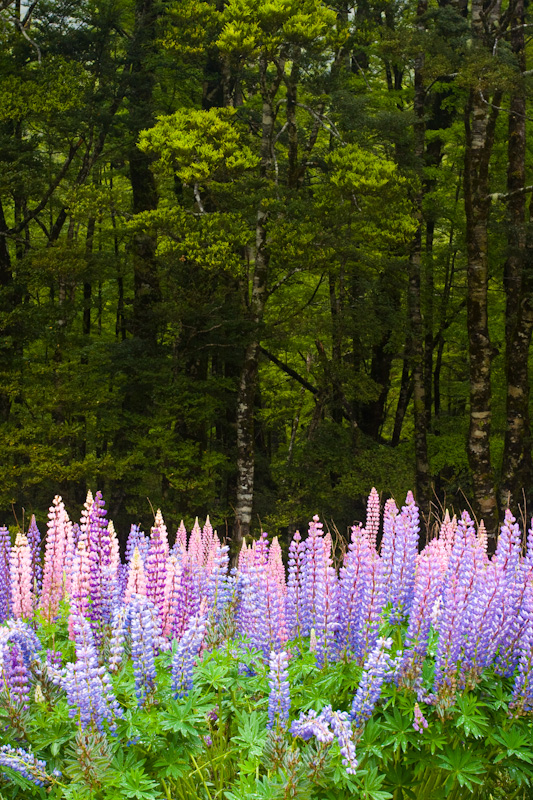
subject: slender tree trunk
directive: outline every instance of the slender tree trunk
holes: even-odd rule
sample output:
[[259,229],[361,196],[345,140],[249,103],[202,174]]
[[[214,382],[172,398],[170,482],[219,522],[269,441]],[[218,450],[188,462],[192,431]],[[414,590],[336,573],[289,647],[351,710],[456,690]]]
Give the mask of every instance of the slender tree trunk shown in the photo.
[[[255,257],[251,295],[249,301],[249,314],[253,327],[252,337],[246,348],[243,366],[241,372],[238,391],[236,421],[237,435],[237,478],[235,516],[232,540],[232,557],[235,562],[241,548],[244,537],[250,533],[253,506],[255,465],[254,430],[254,402],[257,389],[260,346],[260,328],[263,318],[267,295],[269,256],[267,241],[268,212],[260,205],[257,211],[256,225]],[[272,142],[274,126],[273,98],[275,91],[267,86],[267,72],[268,64],[265,56],[260,57],[260,78],[263,103],[262,109],[261,178],[267,179],[272,164]]]
[[[411,340],[411,354],[413,378],[414,431],[416,474],[416,489],[417,501],[423,516],[427,521],[429,514],[431,485],[427,446],[427,428],[426,387],[424,377],[424,329],[421,308],[421,266],[422,262],[423,196],[422,187],[416,199],[418,226],[411,249],[409,275],[408,300]],[[425,151],[425,93],[423,78],[424,55],[420,53],[416,58],[414,75],[415,91],[414,103],[415,115],[414,131],[415,145],[415,156],[422,167]],[[417,15],[420,21],[427,10],[427,0],[418,0]],[[424,23],[419,21],[418,28],[424,31]]]
[[410,349],[408,341],[405,345],[399,396],[395,414],[395,418],[393,432],[391,440],[391,446],[395,447],[399,444],[403,422],[409,404],[413,389],[413,385],[412,374],[410,368],[410,361],[408,353]]
[[[501,93],[497,92],[493,95],[493,105],[488,105],[481,89],[473,88],[470,92],[465,115],[466,140],[464,178],[464,196],[466,220],[467,270],[467,325],[469,345],[470,380],[470,424],[467,447],[476,511],[484,521],[490,538],[494,541],[497,533],[498,511],[490,453],[491,411],[491,366],[492,352],[488,324],[488,222],[490,206],[489,189],[489,166]],[[483,0],[472,0],[472,30],[480,42],[484,39]]]
[[[524,272],[531,272],[530,262],[525,263],[526,248],[525,195],[522,191],[525,185],[526,129],[526,92],[521,81],[510,100],[507,187],[510,196],[508,202],[508,254],[504,270],[504,285],[506,297],[506,427],[500,489],[500,500],[502,507],[509,505],[516,512],[524,497],[523,492],[530,496],[532,476],[531,435],[529,413],[529,387],[528,358],[533,326],[531,299],[531,279]],[[511,45],[521,73],[525,72],[524,0],[516,0],[515,11],[511,24]]]

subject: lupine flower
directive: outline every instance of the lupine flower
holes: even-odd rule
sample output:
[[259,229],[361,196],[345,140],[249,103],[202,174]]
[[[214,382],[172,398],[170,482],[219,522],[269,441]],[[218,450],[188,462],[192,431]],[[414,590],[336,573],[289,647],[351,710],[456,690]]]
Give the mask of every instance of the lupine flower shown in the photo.
[[392,555],[390,567],[390,583],[388,597],[392,604],[391,619],[392,624],[408,617],[413,597],[416,559],[418,547],[419,521],[418,509],[410,491],[407,496],[406,503],[400,514],[395,517],[393,529],[394,533],[392,547]]
[[379,530],[380,518],[380,504],[379,495],[375,487],[373,487],[368,498],[367,505],[367,510],[366,521],[364,530],[370,546],[375,549],[377,545],[377,538]]
[[456,532],[454,544],[443,585],[442,598],[443,607],[439,621],[439,639],[435,661],[435,674],[434,691],[437,695],[441,687],[447,687],[446,691],[452,691],[455,684],[455,675],[465,633],[465,612],[475,579],[474,559],[475,535],[472,522],[467,512],[463,513]]
[[424,729],[428,728],[428,723],[423,714],[420,708],[418,703],[415,703],[414,709],[414,713],[413,728],[418,732],[422,733]]
[[115,697],[109,676],[105,667],[99,667],[96,647],[90,624],[74,609],[74,631],[76,646],[76,661],[66,665],[62,681],[62,685],[66,692],[68,702],[70,706],[69,716],[74,717],[78,716],[82,729],[90,727],[103,731],[103,723],[106,719],[113,730],[115,718],[122,715],[122,711]]
[[351,707],[350,718],[354,721],[357,728],[361,727],[371,716],[375,706],[380,697],[383,684],[388,677],[391,665],[391,660],[388,651],[392,644],[392,639],[381,637],[365,661],[359,685]]
[[144,563],[148,552],[149,540],[137,525],[132,524],[126,545],[125,554],[125,560],[126,564],[130,564],[133,558],[135,548],[137,548],[141,559]]
[[95,642],[99,646],[103,636],[103,626],[111,622],[112,614],[113,589],[116,578],[112,568],[112,542],[106,517],[105,504],[100,491],[98,491],[88,514],[87,523],[87,533],[90,568],[90,588],[91,604],[88,618],[95,637]]
[[270,664],[269,683],[270,689],[268,711],[268,722],[267,726],[269,729],[276,728],[284,730],[288,722],[290,706],[290,690],[288,676],[288,655],[284,650],[276,654],[273,650],[270,654]]
[[349,714],[346,712],[332,710],[331,706],[326,706],[322,710],[320,715],[322,719],[327,720],[339,745],[343,763],[348,774],[355,774],[357,770],[358,762],[356,758],[355,746],[353,742],[353,731],[351,725]]
[[290,728],[292,736],[302,738],[305,742],[314,737],[321,743],[328,744],[332,742],[334,738],[334,734],[329,725],[329,720],[316,712],[312,708],[309,712],[301,714],[298,720],[293,721]]
[[526,583],[524,597],[520,614],[523,630],[518,649],[518,671],[514,682],[512,703],[510,705],[515,716],[533,711],[533,585],[530,578]]
[[362,656],[362,649],[365,619],[363,613],[363,606],[365,594],[372,579],[373,565],[373,553],[367,536],[360,526],[353,526],[350,545],[340,572],[339,603],[339,646],[346,649],[358,659]]
[[34,592],[34,598],[40,595],[42,583],[41,545],[41,535],[38,527],[36,523],[35,515],[32,515],[27,535],[31,553],[32,577],[32,589]]
[[165,556],[168,557],[169,553],[168,533],[167,528],[162,515],[161,509],[157,509],[155,517],[154,527],[158,528],[160,536],[165,552]]
[[45,786],[53,781],[53,777],[59,777],[61,773],[55,770],[52,774],[48,774],[46,764],[43,760],[38,759],[30,752],[26,751],[22,748],[14,748],[9,745],[2,745],[0,748],[0,769],[6,767],[16,772],[37,786]]
[[172,661],[172,676],[171,687],[176,697],[183,697],[188,695],[193,688],[193,668],[204,638],[206,627],[205,613],[202,611],[192,618],[176,649]]
[[207,588],[207,597],[208,607],[213,618],[218,623],[229,600],[228,583],[228,573],[229,558],[228,554],[229,548],[227,545],[222,546],[218,545],[212,564],[208,579]]
[[31,552],[27,538],[24,534],[19,532],[16,536],[15,543],[11,550],[10,568],[11,582],[12,613],[15,618],[24,618],[29,619],[32,615],[33,609],[32,560]]
[[0,624],[7,619],[11,613],[11,589],[10,558],[11,544],[9,531],[4,525],[0,529]]
[[0,670],[0,687],[3,683],[12,701],[23,706],[27,710],[30,693],[30,675],[28,666],[21,648],[15,641],[5,649]]
[[135,683],[136,695],[140,706],[144,703],[147,694],[154,690],[156,677],[155,660],[159,647],[161,633],[157,610],[153,603],[147,598],[135,595],[131,599],[127,613],[127,624],[129,624],[131,639],[131,653]]
[[302,634],[302,620],[301,618],[303,606],[302,593],[302,574],[305,545],[301,540],[300,531],[296,531],[289,547],[288,570],[287,590],[285,608],[285,615],[288,635],[290,639],[295,636],[300,637]]
[[308,537],[305,542],[305,547],[302,574],[302,635],[307,635],[312,627],[316,628],[317,596],[321,589],[324,578],[324,564],[325,558],[322,526],[317,515],[309,525]]
[[187,532],[183,520],[181,520],[178,529],[176,533],[176,538],[172,553],[181,560],[184,554],[186,554],[187,548]]
[[42,589],[40,603],[45,618],[49,621],[58,613],[60,602],[70,588],[70,576],[65,569],[68,552],[72,546],[72,526],[61,497],[56,495],[50,508],[45,552]]
[[161,537],[160,529],[157,527],[152,528],[149,550],[146,559],[145,565],[147,596],[158,610],[161,616],[163,614],[165,586],[166,580],[166,558],[165,545]]
[[128,603],[133,595],[141,595],[146,596],[147,592],[146,577],[142,559],[139,552],[139,550],[136,546],[132,558],[129,568],[125,596],[125,603]]
[[189,539],[188,554],[188,559],[190,563],[199,565],[199,566],[203,565],[203,551],[202,532],[198,521],[198,517],[196,517]]

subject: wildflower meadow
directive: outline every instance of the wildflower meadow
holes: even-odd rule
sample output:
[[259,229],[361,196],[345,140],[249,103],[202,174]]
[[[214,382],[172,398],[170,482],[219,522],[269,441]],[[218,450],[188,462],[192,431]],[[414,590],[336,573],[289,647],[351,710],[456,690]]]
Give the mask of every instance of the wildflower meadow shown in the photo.
[[44,538],[33,519],[26,532],[0,529],[0,798],[69,798],[73,800],[229,800],[294,798],[382,800],[533,797],[533,530],[523,531],[508,511],[495,548],[489,548],[483,523],[476,526],[468,514],[444,517],[437,535],[422,547],[418,509],[410,493],[401,509],[389,499],[382,510],[376,490],[369,496],[366,525],[352,527],[350,542],[343,548],[314,517],[305,538],[296,531],[287,552],[265,533],[242,549],[236,567],[230,566],[228,546],[222,543],[208,521],[170,537],[159,510],[149,535],[132,525],[123,558],[101,494],[89,495],[78,523],[71,522],[60,496],[54,497]]

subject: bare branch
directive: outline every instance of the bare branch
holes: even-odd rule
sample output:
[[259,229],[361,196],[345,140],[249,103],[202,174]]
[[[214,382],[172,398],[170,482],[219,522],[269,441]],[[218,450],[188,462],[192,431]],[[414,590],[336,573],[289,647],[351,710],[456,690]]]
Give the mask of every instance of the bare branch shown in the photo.
[[260,351],[273,363],[284,372],[302,385],[306,389],[315,395],[319,395],[319,390],[289,366],[285,364],[262,346],[259,347]]

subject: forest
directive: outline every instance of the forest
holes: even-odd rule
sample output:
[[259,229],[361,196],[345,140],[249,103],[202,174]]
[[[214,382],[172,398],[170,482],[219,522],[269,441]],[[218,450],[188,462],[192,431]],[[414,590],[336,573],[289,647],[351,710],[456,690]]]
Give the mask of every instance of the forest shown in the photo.
[[250,531],[292,532],[316,514],[341,535],[363,516],[370,487],[401,500],[412,486],[427,532],[444,509],[469,507],[493,541],[505,507],[525,516],[532,500],[529,352],[533,325],[533,232],[529,156],[530,27],[525,0],[333,0],[0,0],[0,505],[3,523],[27,525],[32,512],[43,519],[58,486],[68,508],[80,509],[88,490],[102,489],[118,531],[133,520],[147,524],[160,506],[170,527],[206,514],[237,549]]

